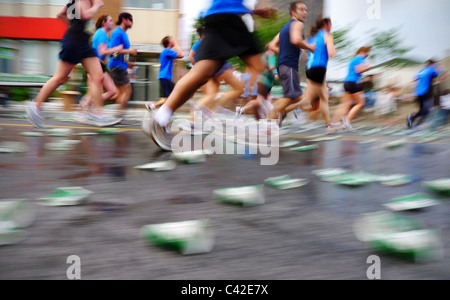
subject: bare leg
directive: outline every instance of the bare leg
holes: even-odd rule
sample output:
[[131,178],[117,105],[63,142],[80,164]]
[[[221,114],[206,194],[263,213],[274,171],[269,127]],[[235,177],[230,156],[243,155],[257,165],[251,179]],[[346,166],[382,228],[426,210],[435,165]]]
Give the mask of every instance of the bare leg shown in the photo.
[[82,64],[86,71],[91,77],[91,94],[96,108],[99,112],[103,104],[102,96],[103,90],[103,83],[104,75],[97,57],[91,57],[83,60]]
[[173,91],[164,104],[172,111],[174,111],[184,104],[189,98],[198,88],[204,84],[218,71],[223,64],[223,62],[219,60],[203,60],[196,63],[195,67],[191,69],[188,73],[177,82]]
[[352,98],[356,101],[356,105],[353,106],[349,112],[347,116],[347,120],[351,123],[351,122],[359,111],[363,108],[365,104],[365,100],[363,92],[359,92],[359,93],[352,94]]
[[39,93],[34,100],[37,108],[40,109],[42,103],[47,100],[54,91],[61,85],[66,82],[70,73],[73,69],[76,66],[67,62],[60,61],[57,66],[56,71],[52,78],[47,81],[47,82],[42,88]]
[[351,103],[352,103],[352,99],[351,95],[347,92],[345,92],[342,96],[340,102],[340,103],[335,113],[334,112],[333,121],[336,122],[341,122],[342,119],[347,113],[350,109]]
[[244,85],[239,79],[235,77],[230,69],[224,72],[219,78],[219,83],[222,79],[234,89],[232,90],[227,92],[220,98],[218,102],[220,106],[225,107],[229,106],[229,102],[230,102],[239,97],[244,91]]

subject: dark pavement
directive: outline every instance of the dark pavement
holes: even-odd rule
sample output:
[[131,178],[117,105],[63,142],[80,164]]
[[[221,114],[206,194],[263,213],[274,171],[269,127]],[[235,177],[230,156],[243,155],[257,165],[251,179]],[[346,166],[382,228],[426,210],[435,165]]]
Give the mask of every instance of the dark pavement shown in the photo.
[[[27,143],[29,151],[22,153],[0,154],[1,199],[24,198],[34,201],[60,187],[82,186],[94,193],[85,204],[71,207],[47,207],[36,204],[36,220],[27,230],[31,236],[17,244],[0,246],[0,279],[67,279],[66,272],[70,265],[66,261],[71,254],[81,257],[81,279],[228,280],[367,279],[368,257],[375,254],[381,258],[381,279],[450,279],[450,218],[449,197],[439,196],[440,204],[423,210],[398,213],[421,220],[427,228],[440,230],[445,256],[443,260],[420,262],[372,250],[355,238],[352,224],[360,214],[385,210],[383,203],[400,196],[420,192],[428,193],[422,185],[423,181],[450,177],[450,131],[446,127],[435,140],[425,140],[424,136],[408,134],[400,123],[371,135],[369,129],[378,128],[380,122],[359,121],[356,125],[363,126],[356,133],[344,132],[335,140],[318,142],[318,149],[306,152],[295,152],[281,147],[279,161],[275,166],[260,166],[260,155],[210,155],[204,163],[188,165],[179,164],[175,170],[166,172],[149,172],[135,169],[137,165],[171,159],[171,153],[163,152],[140,130],[139,122],[142,111],[136,110],[131,115],[126,126],[118,128],[120,133],[88,136],[74,135],[83,132],[97,132],[94,128],[50,118],[49,124],[56,127],[70,127],[73,134],[69,137],[27,137],[20,133],[34,130],[20,114],[0,113],[0,142],[13,141]],[[143,225],[209,218],[216,235],[214,249],[209,253],[187,256],[148,243],[138,235]],[[308,185],[290,190],[280,190],[264,185],[266,203],[260,206],[244,207],[221,203],[213,197],[213,190],[221,188],[264,184],[265,178],[284,175],[311,180]],[[327,168],[342,168],[379,174],[411,174],[417,178],[416,182],[396,187],[384,186],[376,182],[361,187],[351,188],[320,180],[311,172]],[[311,139],[325,132],[323,127],[302,132],[285,132],[280,141],[297,140],[303,145],[312,144]],[[60,139],[81,140],[72,151],[49,151],[45,144]],[[385,147],[387,142],[408,138],[403,146],[393,149]],[[53,111],[53,117],[62,115]]]

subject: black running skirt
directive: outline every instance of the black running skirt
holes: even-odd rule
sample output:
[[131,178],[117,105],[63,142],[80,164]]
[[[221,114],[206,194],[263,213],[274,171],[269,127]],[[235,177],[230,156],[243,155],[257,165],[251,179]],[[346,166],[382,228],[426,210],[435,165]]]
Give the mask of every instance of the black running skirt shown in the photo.
[[243,57],[258,54],[263,52],[259,46],[254,35],[250,33],[246,25],[238,15],[232,14],[218,14],[205,17],[205,23],[204,38],[197,52],[197,61],[213,59],[225,61],[235,56]]

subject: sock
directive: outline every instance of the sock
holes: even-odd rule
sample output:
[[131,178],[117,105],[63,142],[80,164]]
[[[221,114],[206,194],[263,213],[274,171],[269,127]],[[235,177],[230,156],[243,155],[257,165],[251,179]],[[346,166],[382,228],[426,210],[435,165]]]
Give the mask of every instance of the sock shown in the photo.
[[166,127],[173,113],[173,112],[169,107],[164,104],[156,113],[154,117],[154,119],[157,123],[163,127]]

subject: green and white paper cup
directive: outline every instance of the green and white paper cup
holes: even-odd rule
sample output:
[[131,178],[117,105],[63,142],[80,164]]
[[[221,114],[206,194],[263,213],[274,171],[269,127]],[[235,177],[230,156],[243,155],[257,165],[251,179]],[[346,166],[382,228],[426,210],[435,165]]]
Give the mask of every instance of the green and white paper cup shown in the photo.
[[178,250],[182,255],[190,255],[210,252],[214,245],[214,233],[209,224],[209,220],[194,220],[192,221],[176,222],[151,225],[146,225],[141,228],[140,232],[140,236],[149,242],[153,244]]

